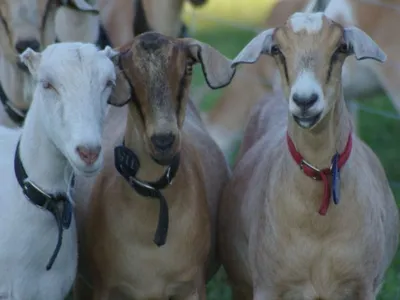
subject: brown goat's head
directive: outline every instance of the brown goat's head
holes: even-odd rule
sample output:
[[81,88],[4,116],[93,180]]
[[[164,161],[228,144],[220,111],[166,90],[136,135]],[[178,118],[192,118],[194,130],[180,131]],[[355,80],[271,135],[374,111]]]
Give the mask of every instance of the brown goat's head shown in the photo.
[[98,14],[97,10],[90,5],[84,0],[2,0],[0,3],[0,42],[1,51],[8,59],[11,63],[16,63],[25,70],[24,64],[19,64],[18,54],[23,53],[28,47],[35,51],[39,51],[48,45],[54,43],[56,39],[55,26],[55,18],[56,10],[62,5],[84,12]]
[[266,30],[254,38],[237,56],[233,62],[233,66],[243,63],[255,63],[261,54],[267,54],[273,56],[279,68],[284,92],[289,104],[289,110],[296,123],[303,128],[311,128],[315,126],[327,115],[337,101],[341,101],[342,97],[341,73],[345,58],[354,53],[357,60],[372,59],[382,62],[386,60],[386,55],[372,39],[363,31],[355,27],[348,27],[344,28],[339,24],[326,17],[323,13],[294,13],[283,26]]
[[180,150],[181,129],[183,125],[186,112],[186,106],[188,99],[188,92],[191,80],[193,64],[200,62],[207,85],[214,89],[220,88],[229,84],[234,74],[234,70],[231,66],[231,61],[210,46],[190,38],[171,38],[156,32],[147,32],[137,36],[129,45],[121,46],[119,59],[121,69],[116,87],[109,103],[118,106],[131,102],[131,110],[140,121],[140,129],[143,133],[146,148],[155,161],[164,165],[169,164],[174,157]]

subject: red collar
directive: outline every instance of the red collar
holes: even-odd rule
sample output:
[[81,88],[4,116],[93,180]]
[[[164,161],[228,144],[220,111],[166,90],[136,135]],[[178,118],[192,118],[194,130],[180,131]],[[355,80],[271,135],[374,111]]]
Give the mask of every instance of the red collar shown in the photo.
[[[320,215],[326,215],[330,202],[331,196],[331,184],[328,180],[328,175],[332,175],[331,167],[320,170],[307,162],[299,152],[297,152],[296,148],[293,142],[288,133],[286,133],[289,151],[295,161],[300,167],[304,174],[316,180],[322,180],[324,184],[324,193],[323,200],[320,207],[319,212]],[[350,131],[347,143],[343,152],[339,154],[338,165],[339,170],[347,161],[350,155],[352,148],[352,135]]]

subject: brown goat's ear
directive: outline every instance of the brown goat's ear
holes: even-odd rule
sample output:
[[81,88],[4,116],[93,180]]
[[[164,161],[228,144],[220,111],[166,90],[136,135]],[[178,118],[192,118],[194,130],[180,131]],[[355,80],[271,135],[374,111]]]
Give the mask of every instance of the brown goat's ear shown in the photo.
[[190,38],[184,38],[183,40],[188,46],[190,54],[196,63],[201,63],[203,74],[207,83],[210,88],[215,89],[222,88],[230,83],[235,73],[235,69],[231,68],[231,60],[227,58],[218,51],[209,45]]
[[61,4],[76,10],[89,13],[96,14],[96,15],[99,14],[99,10],[94,7],[84,0],[60,0]]
[[354,53],[357,60],[372,59],[377,61],[382,62],[386,61],[386,55],[380,47],[376,44],[374,40],[370,37],[362,30],[356,27],[351,26],[351,27],[344,28],[344,32],[343,35],[344,41],[352,52]]
[[107,45],[102,51],[113,63],[115,67],[116,75],[115,85],[108,101],[108,104],[119,107],[123,106],[129,102],[131,94],[131,88],[129,83],[123,70],[121,70],[121,62],[120,64],[121,55],[126,55],[126,52],[122,52],[118,51],[120,49],[113,49]]
[[241,51],[235,58],[232,63],[232,67],[236,67],[239,64],[245,63],[246,64],[252,64],[256,62],[259,58],[261,54],[270,54],[271,49],[273,45],[273,36],[275,29],[269,29],[262,32],[252,39]]

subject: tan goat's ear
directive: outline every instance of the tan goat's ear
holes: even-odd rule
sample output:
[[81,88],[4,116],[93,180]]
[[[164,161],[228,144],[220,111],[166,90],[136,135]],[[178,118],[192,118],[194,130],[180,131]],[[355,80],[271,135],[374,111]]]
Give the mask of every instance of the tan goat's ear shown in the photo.
[[236,67],[239,64],[245,63],[246,64],[252,64],[256,62],[259,58],[261,54],[269,54],[272,46],[273,46],[273,36],[275,29],[269,29],[264,31],[260,33],[249,42],[241,51],[232,62],[232,67]]
[[377,61],[382,62],[386,61],[387,56],[379,46],[375,42],[372,38],[368,36],[365,32],[360,29],[352,26],[344,28],[344,35],[343,33],[344,42],[348,45],[350,50],[354,53],[357,60],[372,59]]
[[181,39],[188,45],[188,47],[190,54],[196,63],[200,63],[202,67],[203,74],[207,83],[210,88],[214,89],[218,89],[228,85],[231,81],[235,73],[235,69],[231,68],[231,60],[223,55],[218,51],[209,45],[201,42],[194,39],[189,38],[185,38]]
[[36,75],[41,59],[41,53],[37,52],[36,52],[30,48],[27,48],[23,53],[19,55],[20,61],[27,66],[29,70],[32,75]]
[[131,88],[127,78],[123,70],[121,70],[122,65],[121,60],[121,55],[127,55],[126,53],[118,51],[120,49],[113,49],[109,46],[106,46],[103,50],[99,50],[102,52],[112,61],[115,67],[116,74],[116,78],[115,85],[108,101],[109,104],[111,105],[120,107],[123,106],[129,102],[131,95]]
[[62,5],[64,5],[73,9],[84,12],[95,14],[99,14],[99,10],[94,7],[84,0],[60,0]]

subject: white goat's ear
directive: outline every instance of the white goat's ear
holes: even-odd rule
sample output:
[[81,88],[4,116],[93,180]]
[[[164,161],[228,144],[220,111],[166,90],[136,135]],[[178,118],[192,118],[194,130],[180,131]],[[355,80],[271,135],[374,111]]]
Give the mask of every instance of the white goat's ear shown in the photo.
[[379,46],[375,42],[372,38],[368,36],[365,32],[360,29],[352,26],[344,28],[344,33],[343,35],[344,41],[355,55],[356,59],[359,60],[368,59],[372,59],[377,61],[382,62],[386,61],[387,56]]
[[273,40],[273,36],[275,29],[273,28],[264,31],[260,33],[249,42],[241,51],[232,62],[232,67],[236,67],[239,64],[245,63],[246,64],[252,64],[256,62],[259,58],[261,54],[269,54],[273,43],[272,38]]
[[96,15],[99,14],[99,10],[94,7],[84,0],[61,0],[61,4],[76,10],[89,13],[96,14]]
[[103,50],[100,50],[100,52],[104,53],[107,57],[113,61],[114,65],[117,65],[119,58],[120,51],[115,50],[111,47],[110,46],[106,46]]
[[99,51],[103,53],[113,62],[115,67],[116,77],[115,85],[108,101],[108,104],[119,107],[123,106],[128,103],[131,97],[131,85],[128,78],[126,72],[120,68],[123,68],[122,63],[122,59],[129,59],[131,52],[129,51],[121,52],[118,48],[114,49],[109,46],[107,46],[102,50]]
[[226,86],[230,83],[232,79],[235,74],[235,69],[231,68],[231,60],[226,57],[218,51],[209,45],[196,40],[191,38],[183,38],[182,40],[188,45],[188,49],[192,58],[194,59],[196,63],[200,63],[202,67],[203,74],[207,83],[210,88],[214,89],[218,89]]
[[25,64],[28,68],[31,74],[34,75],[36,74],[38,66],[39,66],[41,58],[41,53],[36,52],[30,48],[27,48],[23,53],[19,55],[20,61]]

